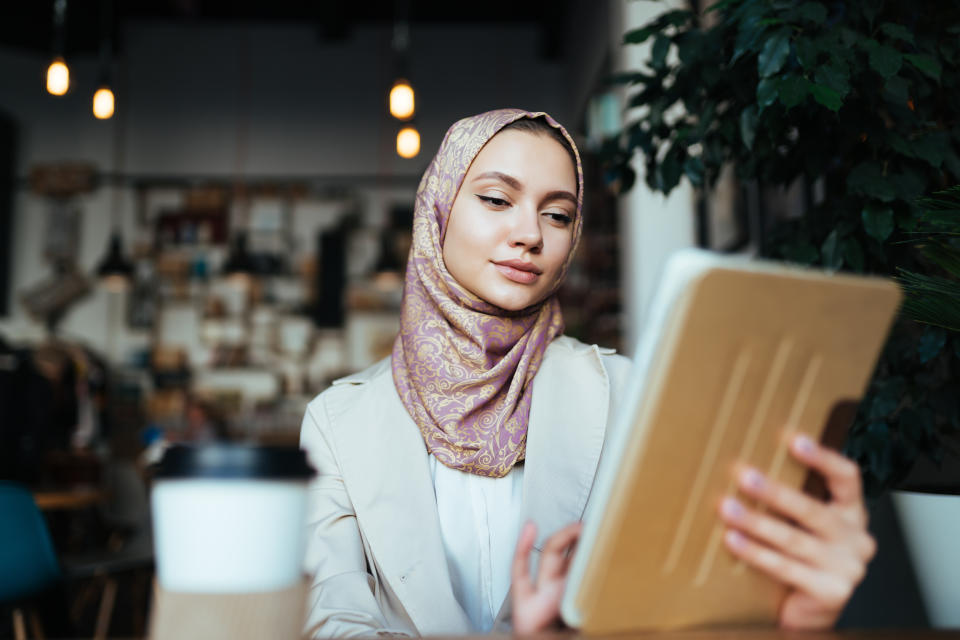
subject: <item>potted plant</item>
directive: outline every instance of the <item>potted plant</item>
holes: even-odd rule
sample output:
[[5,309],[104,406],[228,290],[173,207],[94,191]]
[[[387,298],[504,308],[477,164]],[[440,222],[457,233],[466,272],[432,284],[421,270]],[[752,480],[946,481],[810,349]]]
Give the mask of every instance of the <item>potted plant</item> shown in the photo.
[[[921,273],[901,269],[899,278],[906,294],[902,315],[933,329],[924,334],[929,337],[925,349],[930,353],[945,348],[947,335],[951,336],[954,349],[960,346],[960,222],[960,184],[920,201],[925,213],[910,243],[930,267],[929,272]],[[916,486],[914,491],[896,491],[894,496],[911,556],[917,569],[929,615],[934,622],[946,627],[960,627],[960,614],[955,605],[957,590],[955,586],[957,567],[946,559],[953,555],[956,531],[960,528],[960,499],[955,486]]]
[[[955,322],[957,281],[956,233],[955,190],[924,202],[921,197],[960,182],[960,5],[937,4],[931,7],[913,0],[859,1],[721,0],[703,13],[675,9],[625,35],[625,44],[651,43],[646,67],[618,75],[614,80],[634,87],[629,104],[640,112],[602,150],[606,179],[623,190],[634,182],[631,160],[640,153],[649,187],[668,194],[683,177],[707,193],[716,183],[723,167],[733,166],[738,180],[758,192],[793,187],[803,193],[802,215],[789,218],[760,215],[754,240],[761,255],[826,268],[899,277],[910,294],[849,433],[845,451],[862,466],[867,494],[874,496],[906,482],[918,459],[941,463],[960,427],[960,339]],[[947,484],[960,491],[959,476],[947,479]],[[951,220],[953,232],[937,224]],[[952,277],[953,288],[943,288],[944,280]]]

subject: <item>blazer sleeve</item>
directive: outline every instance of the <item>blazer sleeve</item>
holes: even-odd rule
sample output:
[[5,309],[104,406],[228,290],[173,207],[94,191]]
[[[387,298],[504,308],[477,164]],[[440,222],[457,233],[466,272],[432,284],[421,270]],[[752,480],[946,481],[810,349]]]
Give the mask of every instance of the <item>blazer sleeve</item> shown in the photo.
[[376,579],[369,570],[357,521],[330,439],[330,425],[323,394],[307,408],[301,428],[300,444],[318,473],[308,488],[306,524],[307,531],[305,570],[312,578],[308,600],[304,636],[310,638],[373,636],[406,636],[417,635],[406,629],[390,628],[376,598]]

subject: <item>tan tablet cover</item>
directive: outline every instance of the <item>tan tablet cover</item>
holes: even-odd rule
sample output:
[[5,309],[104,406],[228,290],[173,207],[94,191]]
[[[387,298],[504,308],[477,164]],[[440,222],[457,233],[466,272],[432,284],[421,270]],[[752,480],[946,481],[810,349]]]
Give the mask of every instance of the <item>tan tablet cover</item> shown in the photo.
[[635,393],[632,414],[620,421],[630,430],[619,464],[608,485],[593,489],[607,494],[603,513],[587,513],[587,530],[592,517],[602,519],[579,552],[586,554],[578,576],[572,573],[563,616],[588,633],[773,622],[784,591],[777,583],[735,560],[724,547],[717,506],[722,497],[736,490],[731,472],[735,461],[747,461],[788,485],[801,486],[807,471],[789,455],[784,440],[801,431],[817,438],[837,404],[862,397],[900,299],[899,287],[886,280],[774,268],[768,272],[710,267],[695,278],[667,317],[662,337],[654,352],[646,384]]

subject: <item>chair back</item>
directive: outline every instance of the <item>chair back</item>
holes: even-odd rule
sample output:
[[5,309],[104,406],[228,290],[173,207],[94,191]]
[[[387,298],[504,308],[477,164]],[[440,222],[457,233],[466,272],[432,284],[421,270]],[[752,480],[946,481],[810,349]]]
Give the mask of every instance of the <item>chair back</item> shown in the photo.
[[0,481],[0,602],[12,602],[32,595],[47,589],[60,579],[61,572],[48,527],[29,490],[15,483]]

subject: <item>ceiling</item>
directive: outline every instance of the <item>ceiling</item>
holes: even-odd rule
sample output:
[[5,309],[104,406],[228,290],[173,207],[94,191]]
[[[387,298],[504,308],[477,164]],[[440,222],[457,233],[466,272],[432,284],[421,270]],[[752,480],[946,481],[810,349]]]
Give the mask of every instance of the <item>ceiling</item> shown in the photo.
[[[355,26],[392,23],[405,12],[413,29],[418,24],[533,24],[542,32],[540,54],[549,59],[557,59],[563,55],[562,44],[570,0],[485,0],[481,3],[457,0],[273,0],[255,2],[232,0],[68,0],[65,35],[65,54],[92,54],[99,51],[103,33],[108,32],[116,35],[124,22],[135,20],[179,23],[185,27],[215,23],[255,23],[259,24],[308,23],[316,26],[318,39],[328,41],[348,39]],[[53,0],[4,1],[0,10],[0,47],[43,52],[51,51],[53,40]],[[123,42],[115,36],[112,40],[114,49],[122,52]]]

